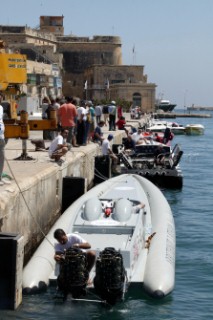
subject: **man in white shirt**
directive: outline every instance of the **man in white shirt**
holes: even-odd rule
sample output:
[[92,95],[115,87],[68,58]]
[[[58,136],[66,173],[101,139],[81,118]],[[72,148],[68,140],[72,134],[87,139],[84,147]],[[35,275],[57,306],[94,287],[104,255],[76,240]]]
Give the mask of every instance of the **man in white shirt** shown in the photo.
[[95,113],[96,121],[96,125],[99,125],[97,124],[101,121],[102,111],[102,106],[101,105],[97,105],[96,107],[95,105]]
[[135,145],[142,144],[146,144],[146,140],[143,135],[142,131],[143,130],[138,128],[137,132],[136,132],[131,135],[131,139],[134,141]]
[[95,262],[96,255],[94,251],[91,250],[87,251],[86,250],[91,248],[91,245],[84,239],[79,235],[74,233],[68,234],[65,233],[63,229],[56,229],[54,233],[54,238],[59,242],[55,244],[55,252],[54,259],[58,262],[60,262],[63,258],[66,250],[70,248],[74,248],[83,249],[83,250],[86,254],[87,260],[87,268],[88,272],[90,272]]
[[111,103],[108,107],[109,113],[109,131],[113,131],[111,130],[115,131],[116,129],[116,124],[115,126],[116,118],[116,105],[115,101],[111,101]]
[[8,180],[8,182],[4,179],[2,179],[2,175],[4,164],[4,157],[5,159],[4,152],[5,143],[4,136],[4,129],[3,116],[4,112],[3,108],[1,104],[3,98],[1,94],[0,95],[0,186],[3,186],[5,182],[6,183],[10,183]]
[[51,159],[55,159],[55,161],[59,161],[62,156],[64,156],[67,152],[69,148],[69,144],[66,141],[69,131],[66,129],[62,129],[60,133],[52,142],[49,148],[48,152]]
[[113,153],[111,148],[110,141],[112,141],[114,137],[113,136],[112,134],[109,134],[106,140],[105,138],[102,143],[102,154],[106,156],[106,155],[110,155],[109,156],[112,160],[112,172],[115,173],[119,173],[116,171],[116,167],[118,163],[118,159],[116,155]]
[[86,128],[87,112],[86,108],[85,103],[83,100],[81,103],[81,106],[77,108],[77,143],[79,145],[86,145],[85,136]]

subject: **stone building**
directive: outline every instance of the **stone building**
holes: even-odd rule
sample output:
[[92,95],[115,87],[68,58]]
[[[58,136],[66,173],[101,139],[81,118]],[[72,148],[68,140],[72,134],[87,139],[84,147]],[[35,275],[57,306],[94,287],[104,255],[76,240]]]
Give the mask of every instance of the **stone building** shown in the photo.
[[[35,30],[25,26],[0,26],[0,39],[4,40],[10,47],[17,48],[23,53],[27,54],[28,59],[58,67],[61,72],[63,95],[77,96],[82,99],[107,100],[115,100],[119,99],[128,101],[134,105],[141,106],[144,112],[154,112],[156,84],[147,82],[147,77],[144,73],[144,66],[126,65],[122,65],[122,45],[120,37],[114,36],[95,36],[91,39],[87,37],[79,37],[72,35],[64,35],[63,20],[64,16],[40,16],[40,28]],[[53,87],[51,77],[49,74],[45,92],[49,93]],[[41,95],[45,88],[40,85],[45,81],[35,81],[39,88],[37,93]],[[28,78],[34,80],[38,78],[36,71],[30,70]],[[44,74],[41,74],[40,80],[44,78]],[[60,83],[60,78],[56,82]],[[58,90],[54,91],[58,94]]]
[[[38,111],[38,109],[44,96],[48,95],[54,97],[62,95],[62,79],[61,77],[62,61],[63,56],[57,53],[57,40],[54,34],[42,32],[43,31],[32,29],[26,26],[0,26],[0,39],[6,43],[8,52],[19,52],[22,54],[26,54],[27,58],[27,86],[22,86],[22,90],[28,99],[24,98],[21,100],[28,101],[29,105],[34,105],[34,112]],[[22,103],[20,103],[21,107]],[[31,112],[32,108],[30,108]]]
[[143,112],[153,112],[153,105],[155,101],[155,89],[156,85],[151,83],[147,83],[147,76],[143,74],[144,68],[143,66],[132,66],[120,65],[115,67],[114,65],[95,65],[88,68],[85,72],[85,77],[88,81],[87,84],[88,98],[100,100],[104,97],[108,100],[116,100],[118,97],[127,101],[132,101],[134,105],[141,106]]

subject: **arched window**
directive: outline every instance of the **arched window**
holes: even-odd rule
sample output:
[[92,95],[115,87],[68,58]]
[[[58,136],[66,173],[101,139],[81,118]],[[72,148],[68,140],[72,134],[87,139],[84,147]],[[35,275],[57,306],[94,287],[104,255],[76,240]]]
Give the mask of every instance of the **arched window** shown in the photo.
[[142,98],[140,93],[134,93],[132,98],[133,104],[133,106],[137,106],[141,107],[142,105]]

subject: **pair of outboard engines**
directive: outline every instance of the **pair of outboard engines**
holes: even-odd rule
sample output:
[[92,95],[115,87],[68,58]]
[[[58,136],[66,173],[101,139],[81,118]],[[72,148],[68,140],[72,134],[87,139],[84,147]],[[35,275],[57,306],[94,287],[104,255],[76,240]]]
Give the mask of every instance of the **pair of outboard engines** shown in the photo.
[[[101,251],[96,261],[96,274],[94,280],[94,286],[95,290],[102,300],[110,304],[114,304],[123,298],[125,292],[126,278],[126,272],[123,263],[123,258],[120,252],[115,250],[114,248],[109,247]],[[66,251],[65,258],[60,267],[60,273],[58,277],[58,288],[63,294],[63,299],[66,300],[68,294],[71,294],[74,299],[76,299],[86,295],[86,288],[89,275],[87,268],[87,261],[86,254],[79,249],[71,248]]]

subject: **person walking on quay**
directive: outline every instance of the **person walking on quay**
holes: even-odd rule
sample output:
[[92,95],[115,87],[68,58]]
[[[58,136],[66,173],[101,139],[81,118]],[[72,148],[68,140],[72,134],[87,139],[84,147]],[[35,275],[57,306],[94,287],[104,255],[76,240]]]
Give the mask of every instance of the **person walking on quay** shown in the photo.
[[104,105],[102,109],[102,111],[104,119],[104,124],[106,127],[109,120],[109,106],[108,105]]
[[102,111],[102,106],[101,105],[97,105],[96,107],[95,105],[95,113],[96,121],[96,125],[101,121]]
[[90,106],[91,102],[86,102],[85,105],[86,116],[85,125],[85,129],[83,141],[83,145],[87,145],[89,143],[90,139],[90,135],[92,123],[92,112],[90,110]]
[[[50,118],[50,114],[51,102],[49,98],[50,97],[45,96],[42,101],[41,107],[42,111],[42,119],[48,119]],[[53,140],[53,136],[49,130],[43,130],[43,140]]]
[[[79,147],[79,145],[77,143],[77,117],[76,115],[74,122],[75,120],[75,125],[72,138],[72,146],[75,147]],[[78,107],[77,106],[78,104],[77,99],[74,98],[72,101],[72,103],[76,108],[76,112]]]
[[88,101],[87,104],[88,110],[89,112],[87,116],[87,122],[88,120],[90,124],[89,128],[89,132],[87,136],[87,142],[89,143],[92,139],[92,133],[94,132],[95,126],[95,112],[92,101]]
[[81,106],[77,108],[77,141],[78,145],[86,145],[86,123],[87,115],[86,117],[87,112],[85,106],[85,101],[81,101]]
[[[47,119],[50,119],[50,115],[51,111],[55,111],[56,113],[56,118],[57,124],[58,126],[58,110],[60,106],[61,105],[55,102],[57,101],[53,98],[50,98],[50,103],[47,109],[46,108]],[[54,140],[54,139],[58,134],[59,133],[55,130],[47,130],[48,132],[49,140]]]
[[66,100],[67,102],[61,105],[58,111],[58,118],[62,128],[68,130],[68,134],[67,141],[68,143],[72,144],[72,141],[74,133],[75,125],[76,127],[75,119],[77,116],[77,112],[76,108],[74,104],[72,104],[72,99],[71,97],[67,97]]
[[116,119],[116,105],[115,101],[111,101],[111,104],[109,106],[109,131],[113,131],[111,130],[115,131],[116,129],[115,123]]

